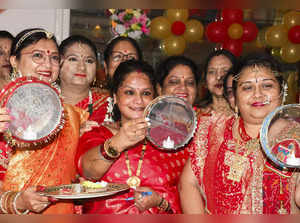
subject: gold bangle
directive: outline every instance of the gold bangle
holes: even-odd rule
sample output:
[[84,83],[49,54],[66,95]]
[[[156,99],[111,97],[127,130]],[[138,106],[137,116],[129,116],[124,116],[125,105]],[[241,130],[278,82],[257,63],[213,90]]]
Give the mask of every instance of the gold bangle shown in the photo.
[[18,192],[13,192],[9,194],[7,199],[7,203],[6,206],[9,214],[17,214],[14,212],[13,205],[13,201],[17,193]]
[[5,195],[3,203],[3,209],[6,210],[7,214],[11,214],[9,208],[9,202],[8,204],[10,196],[15,192],[9,191],[7,191],[9,192]]
[[163,198],[162,199],[162,200],[158,206],[158,209],[161,211],[166,211],[169,206],[169,205],[168,201]]
[[[5,196],[7,196],[8,193],[10,193],[10,191],[5,191],[7,192],[2,193],[0,199],[0,209],[2,213],[7,214],[8,213],[6,208],[4,208],[3,204],[3,200]],[[5,199],[6,201],[6,198]]]
[[111,141],[111,139],[109,139],[105,141],[104,144],[104,150],[106,154],[109,158],[113,160],[119,158],[120,154],[120,152],[118,151],[110,145]]

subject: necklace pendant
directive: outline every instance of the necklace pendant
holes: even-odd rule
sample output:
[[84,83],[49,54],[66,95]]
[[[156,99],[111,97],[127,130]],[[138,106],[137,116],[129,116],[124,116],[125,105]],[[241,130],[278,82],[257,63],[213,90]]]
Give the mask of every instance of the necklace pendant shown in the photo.
[[139,177],[135,176],[132,176],[128,178],[126,182],[131,188],[135,188],[139,186],[140,186],[141,181]]
[[288,214],[287,210],[283,207],[281,206],[279,210],[278,211],[277,210],[278,214],[283,214],[281,215]]
[[282,214],[288,214],[288,211],[283,207],[283,203],[281,200],[280,205],[280,209],[278,209],[277,213],[280,214],[284,215]]
[[234,182],[240,182],[241,179],[245,171],[247,164],[247,158],[238,154],[230,154],[231,156],[226,163],[229,167],[229,171],[227,176],[225,177],[228,179],[233,181]]

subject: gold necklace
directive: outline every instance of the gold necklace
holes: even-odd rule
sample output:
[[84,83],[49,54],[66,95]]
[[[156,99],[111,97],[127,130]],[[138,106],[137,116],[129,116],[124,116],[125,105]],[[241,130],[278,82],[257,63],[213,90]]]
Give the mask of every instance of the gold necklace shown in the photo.
[[144,155],[146,148],[147,143],[146,140],[145,140],[143,145],[140,158],[138,162],[138,166],[135,175],[132,175],[131,166],[130,168],[130,163],[128,155],[128,151],[125,151],[125,154],[126,160],[125,160],[128,171],[129,178],[128,178],[126,182],[131,188],[135,188],[140,185],[141,181],[141,179],[139,178],[143,161]]
[[230,167],[230,169],[228,174],[226,178],[235,182],[240,182],[241,179],[244,173],[247,166],[248,160],[248,155],[254,151],[260,148],[259,139],[257,138],[252,139],[248,140],[244,146],[246,150],[245,151],[243,155],[239,155],[239,149],[241,145],[241,141],[245,141],[241,138],[240,134],[239,127],[240,118],[237,118],[234,123],[233,130],[233,135],[236,140],[235,147],[234,145],[235,150],[235,154],[231,154],[230,161],[231,162],[226,164]]

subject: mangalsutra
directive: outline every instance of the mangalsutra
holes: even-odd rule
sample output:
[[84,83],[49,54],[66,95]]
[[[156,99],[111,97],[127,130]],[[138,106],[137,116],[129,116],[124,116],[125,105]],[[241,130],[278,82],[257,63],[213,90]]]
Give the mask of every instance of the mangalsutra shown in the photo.
[[125,154],[126,160],[125,160],[128,171],[129,178],[128,178],[126,182],[130,187],[135,189],[135,188],[139,186],[141,182],[141,179],[139,178],[143,161],[144,155],[146,148],[147,143],[145,139],[142,149],[140,159],[139,159],[137,168],[136,173],[135,175],[132,175],[132,171],[130,165],[130,163],[128,155],[128,151],[125,151]]

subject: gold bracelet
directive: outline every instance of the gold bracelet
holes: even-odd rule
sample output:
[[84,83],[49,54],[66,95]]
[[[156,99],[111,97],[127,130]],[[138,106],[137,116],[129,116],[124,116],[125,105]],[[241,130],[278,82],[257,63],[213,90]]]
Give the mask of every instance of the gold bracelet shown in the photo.
[[21,212],[17,209],[17,205],[16,204],[17,200],[22,193],[23,192],[18,192],[15,196],[13,200],[13,210],[15,213],[16,214],[21,215],[25,215],[29,213],[29,210],[27,209],[22,212]]

